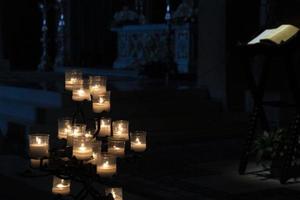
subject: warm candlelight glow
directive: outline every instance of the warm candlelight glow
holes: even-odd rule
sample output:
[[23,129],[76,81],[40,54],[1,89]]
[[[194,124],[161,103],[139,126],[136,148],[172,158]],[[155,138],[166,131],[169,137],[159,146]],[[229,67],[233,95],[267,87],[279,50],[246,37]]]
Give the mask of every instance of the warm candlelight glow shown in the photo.
[[138,138],[136,138],[136,144],[139,144],[137,145],[141,144],[140,139]]
[[83,83],[82,76],[82,72],[80,70],[74,69],[70,69],[72,70],[67,70],[65,74],[65,89],[68,90],[72,91],[76,86],[84,84]]
[[114,199],[115,200],[123,200],[123,195],[122,188],[106,188],[105,190],[105,194],[107,195],[111,194]]
[[79,101],[90,100],[90,93],[88,89],[80,88],[78,89],[73,89],[72,98],[73,101]]
[[49,135],[43,134],[38,134],[40,135],[34,134],[33,135],[29,135],[29,147],[30,149],[29,154],[31,158],[41,158],[48,157],[49,145]]
[[110,167],[109,164],[108,160],[107,162],[106,160],[102,166],[103,168],[107,168],[106,169]]
[[103,118],[102,120],[101,118],[100,125],[100,129],[99,136],[102,137],[110,136],[111,134],[111,121],[112,120]]
[[90,76],[89,79],[89,89],[92,96],[98,96],[104,94],[105,94],[106,90],[106,78],[101,76]]
[[56,187],[62,189],[68,187],[69,187],[69,185],[65,183],[63,179],[61,179],[61,183],[57,184]]
[[76,78],[71,78],[70,81],[70,83],[74,84],[77,83],[78,79]]
[[109,177],[113,176],[116,172],[117,170],[116,161],[116,157],[113,156],[108,154],[103,154],[102,156],[97,159],[97,174],[98,174],[102,177]]
[[77,138],[74,138],[73,152],[73,156],[74,156],[79,160],[87,160],[91,158],[93,153],[92,143],[90,139],[83,136],[81,136]]
[[130,136],[131,142],[131,149],[136,152],[144,152],[146,149],[146,132],[142,131],[136,131],[135,133],[131,133],[131,138]]
[[84,135],[85,134],[86,126],[85,124],[74,124],[72,127],[70,132],[68,132],[67,139],[68,145],[72,146],[73,144],[74,137],[75,138],[77,138]]
[[108,143],[108,153],[118,157],[122,157],[125,156],[125,141],[123,140],[116,140],[113,138],[109,138]]
[[120,120],[118,121],[114,121],[113,124],[113,138],[123,140],[129,140],[129,122],[124,120]]
[[105,112],[103,111],[108,112],[110,111],[110,92],[105,92],[107,93],[96,96],[93,96],[93,112],[98,113]]
[[79,151],[83,152],[86,151],[87,148],[85,147],[83,143],[82,143],[80,147],[79,146]]
[[41,141],[40,137],[36,137],[36,142],[38,145],[42,144],[42,139]]
[[67,139],[68,135],[68,133],[69,135],[71,131],[72,133],[72,119],[68,118],[62,118],[58,120],[58,138],[61,139]]
[[53,184],[52,193],[55,194],[64,195],[68,195],[70,192],[70,185],[71,185],[69,180],[59,179],[61,178],[55,177],[54,176]]
[[97,159],[101,158],[101,148],[102,142],[100,141],[94,140],[92,143],[92,150],[93,148],[92,159],[87,163],[90,163],[94,165],[97,165]]

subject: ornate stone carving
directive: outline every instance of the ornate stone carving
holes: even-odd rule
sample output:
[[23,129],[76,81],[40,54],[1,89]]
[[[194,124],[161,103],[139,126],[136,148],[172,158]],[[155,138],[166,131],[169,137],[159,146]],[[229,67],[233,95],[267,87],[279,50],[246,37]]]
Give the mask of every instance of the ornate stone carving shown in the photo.
[[[167,29],[167,25],[163,24],[154,24],[150,25],[131,25],[112,29],[112,31],[116,32],[118,36],[118,56],[114,63],[114,68],[135,68],[139,65],[148,62],[153,62],[162,60],[166,59],[167,48],[166,45]],[[178,66],[178,73],[189,73],[190,58],[191,44],[191,33],[189,24],[179,26],[173,26],[174,35],[172,38],[172,50],[174,53],[175,61]]]

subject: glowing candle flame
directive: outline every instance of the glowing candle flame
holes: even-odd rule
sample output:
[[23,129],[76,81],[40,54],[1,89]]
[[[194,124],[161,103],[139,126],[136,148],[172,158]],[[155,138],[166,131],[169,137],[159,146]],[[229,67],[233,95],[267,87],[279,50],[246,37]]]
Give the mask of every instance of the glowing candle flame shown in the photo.
[[36,143],[38,144],[42,144],[42,141],[40,137],[36,137]]
[[99,103],[102,104],[105,102],[105,99],[102,97],[99,98]]
[[136,138],[135,142],[137,143],[135,144],[141,144],[141,142],[139,138]]
[[111,193],[114,199],[116,198],[116,194],[114,190],[112,190]]
[[85,146],[83,142],[79,148],[79,151],[83,152],[86,151],[87,148]]
[[113,149],[118,150],[122,149],[114,145],[113,148]]
[[92,86],[91,87],[91,91],[94,91],[99,89],[101,87],[98,85],[94,85]]
[[97,153],[93,152],[92,157],[94,158],[92,159],[97,159]]
[[71,78],[70,81],[72,84],[76,83],[77,82],[77,78]]
[[65,188],[70,186],[67,184],[66,185],[63,178],[60,183],[56,185],[57,188],[61,189]]
[[80,132],[80,128],[76,127],[74,130],[73,135],[75,137],[77,137],[81,135]]
[[79,89],[77,92],[79,96],[84,96],[85,95],[85,91],[83,89]]
[[108,161],[105,161],[102,166],[104,168],[109,168],[109,166],[110,166]]

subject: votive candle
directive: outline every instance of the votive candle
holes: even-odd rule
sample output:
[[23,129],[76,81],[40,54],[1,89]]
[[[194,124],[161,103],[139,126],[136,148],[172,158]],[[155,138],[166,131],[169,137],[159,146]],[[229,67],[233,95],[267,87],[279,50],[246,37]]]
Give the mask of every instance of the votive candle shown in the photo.
[[130,141],[131,146],[131,150],[135,151],[136,152],[144,152],[146,149],[146,135],[147,135],[145,131],[137,131],[135,132],[130,134],[130,138],[131,142]]
[[55,176],[54,175],[53,182],[52,193],[58,195],[68,195],[70,192],[70,186],[71,184],[70,180],[67,180],[59,178]]
[[117,120],[119,121],[115,121],[112,123],[113,129],[113,137],[116,139],[125,140],[129,140],[129,122],[124,120]]
[[29,145],[30,151],[29,149],[29,154],[31,158],[41,158],[48,157],[49,151],[49,135],[45,134],[33,134],[29,135]]
[[106,154],[102,154],[101,159],[100,157],[97,161],[97,174],[98,174],[102,177],[110,177],[117,173],[116,157],[112,155]]

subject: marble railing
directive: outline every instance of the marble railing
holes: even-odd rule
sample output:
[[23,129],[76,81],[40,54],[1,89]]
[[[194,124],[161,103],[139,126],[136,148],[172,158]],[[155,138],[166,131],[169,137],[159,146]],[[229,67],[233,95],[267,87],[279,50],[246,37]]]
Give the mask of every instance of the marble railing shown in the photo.
[[[114,63],[114,68],[130,68],[138,66],[141,63],[146,63],[148,59],[158,59],[154,57],[164,56],[166,53],[166,47],[167,25],[163,24],[150,24],[148,25],[130,25],[117,28],[113,28],[112,31],[117,33],[118,41],[118,53],[117,58]],[[192,41],[191,26],[188,24],[177,26],[173,26],[174,33],[172,38],[172,47],[174,55],[174,59],[177,64],[179,73],[188,73],[190,72]]]

